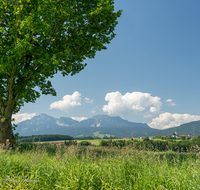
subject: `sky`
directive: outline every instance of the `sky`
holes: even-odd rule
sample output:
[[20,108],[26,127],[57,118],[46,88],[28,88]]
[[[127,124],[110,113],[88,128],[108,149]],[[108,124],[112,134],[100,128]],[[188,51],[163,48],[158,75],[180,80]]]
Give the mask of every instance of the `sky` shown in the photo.
[[152,0],[128,0],[124,1],[120,0],[115,0],[115,10],[123,10],[122,14],[115,29],[116,36],[107,47],[107,50],[103,50],[97,53],[94,59],[86,59],[85,61],[88,65],[81,72],[74,76],[68,76],[64,77],[59,73],[50,79],[57,93],[57,96],[43,95],[33,103],[26,103],[17,114],[13,115],[15,124],[43,113],[56,118],[63,117],[70,117],[78,121],[98,115],[102,115],[119,116],[124,119],[135,122],[147,123],[151,128],[164,129],[173,127],[196,120],[200,120],[200,63],[200,0],[195,0],[191,1],[185,0],[168,1]]

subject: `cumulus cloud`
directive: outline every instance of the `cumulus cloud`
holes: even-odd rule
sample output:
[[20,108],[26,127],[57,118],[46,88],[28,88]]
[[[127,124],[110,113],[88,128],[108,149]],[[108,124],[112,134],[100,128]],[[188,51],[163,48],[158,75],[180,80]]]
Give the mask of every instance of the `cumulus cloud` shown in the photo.
[[87,119],[87,117],[70,117],[74,120],[79,121],[79,122]]
[[81,106],[81,93],[80,93],[77,91],[76,91],[71,95],[66,95],[62,98],[63,99],[56,102],[54,102],[50,105],[50,109],[58,109],[66,112],[67,113],[72,109],[78,106]]
[[27,113],[22,113],[22,115],[19,111],[18,113],[12,115],[12,118],[16,120],[11,123],[15,123],[16,124],[26,120],[32,119],[36,114],[36,113],[29,114]]
[[154,118],[153,118],[151,123],[148,123],[148,125],[152,128],[160,129],[164,129],[178,126],[185,123],[189,123],[188,122],[200,120],[200,116],[198,115],[182,114],[172,114],[168,112],[167,112],[160,114],[158,117]]
[[108,104],[103,106],[103,108],[102,108],[104,112],[108,112],[108,114],[124,114],[122,115],[129,114],[133,114],[147,110],[148,107],[150,107],[147,113],[145,114],[151,115],[160,113],[160,108],[162,104],[160,98],[156,96],[155,97],[151,96],[152,95],[148,93],[136,92],[129,93],[129,92],[124,95],[123,95],[118,91],[115,92],[107,93],[105,97],[105,100],[108,101]]
[[86,97],[85,100],[86,103],[93,103],[93,99],[90,99]]
[[167,103],[168,106],[175,106],[176,104],[171,100],[173,99],[168,99],[164,102]]
[[158,110],[154,107],[150,107],[150,112],[154,113],[155,112]]

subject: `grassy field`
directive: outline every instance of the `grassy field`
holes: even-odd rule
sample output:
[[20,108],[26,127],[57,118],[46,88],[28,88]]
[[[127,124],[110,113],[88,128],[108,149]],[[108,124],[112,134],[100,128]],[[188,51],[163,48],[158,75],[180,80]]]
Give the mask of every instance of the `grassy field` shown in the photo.
[[182,154],[173,152],[159,153],[144,151],[137,151],[132,147],[128,147],[120,149],[112,147],[113,148],[97,147],[81,147],[73,146],[69,147],[55,146],[48,144],[42,144],[37,146],[35,150],[24,151],[24,149],[12,151],[1,151],[0,158],[0,189],[51,189],[63,189],[76,190],[87,189],[96,190],[100,189],[111,190],[118,189],[123,190],[142,189],[155,189],[159,190],[174,189],[200,189],[200,157],[199,153],[194,153]]
[[[78,144],[79,143],[82,141],[87,141],[92,143],[90,144],[98,145],[101,143],[99,142],[103,139],[94,139],[90,140],[76,140]],[[50,143],[59,142],[64,142],[64,140],[60,140],[60,141],[58,139],[57,141],[53,141],[39,142],[42,143]],[[123,140],[121,139],[113,139],[113,141],[118,140]],[[37,143],[39,143],[38,141]]]
[[[85,141],[92,142],[90,143],[97,146],[101,143],[99,142],[103,139],[94,139],[90,140],[76,140],[78,144],[79,143],[82,141]],[[64,142],[64,140],[57,140],[56,141],[52,141],[38,142],[35,143],[48,143],[46,142],[50,143],[59,142]],[[112,139],[112,141],[121,140],[129,141],[131,139]],[[153,139],[151,140],[158,141],[167,141],[164,139]],[[143,141],[143,139],[142,139],[136,139],[134,140]],[[176,140],[177,142],[181,140]]]
[[[82,141],[87,141],[92,143],[90,144],[99,145],[101,140],[100,138],[100,140],[98,139],[95,139],[91,140],[76,140],[78,144],[79,143]],[[64,140],[57,140],[56,141],[52,141],[38,142],[35,143],[49,143],[60,142],[64,142]]]

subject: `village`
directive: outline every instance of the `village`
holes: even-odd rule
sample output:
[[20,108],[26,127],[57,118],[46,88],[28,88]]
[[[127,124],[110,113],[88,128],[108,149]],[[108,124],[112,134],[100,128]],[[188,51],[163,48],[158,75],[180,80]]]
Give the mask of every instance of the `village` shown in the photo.
[[[171,135],[169,136],[152,136],[146,137],[142,136],[138,139],[143,139],[148,138],[149,140],[156,139],[163,139],[161,140],[168,139],[175,139],[188,140],[192,138],[198,137],[198,135],[178,135],[176,131]],[[133,137],[125,137],[121,139],[127,140],[126,139],[128,140],[129,139],[137,139]]]
[[[169,136],[152,136],[146,137],[142,136],[138,138],[132,137],[134,136],[130,137],[125,137],[117,139],[112,139],[115,140],[138,140],[136,139],[141,140],[146,139],[151,140],[155,139],[160,140],[165,140],[169,139],[176,140],[189,140],[193,138],[198,137],[198,135],[178,135],[176,131],[171,135]],[[65,142],[63,141],[57,141],[52,142],[48,142],[51,144],[61,145]],[[93,141],[97,141],[97,140],[97,139],[95,140],[89,140],[87,141],[91,141],[91,145],[95,145]],[[79,141],[78,140],[77,145],[79,145],[81,141]],[[102,140],[100,139],[98,140],[98,141]],[[41,143],[36,143],[39,144]]]

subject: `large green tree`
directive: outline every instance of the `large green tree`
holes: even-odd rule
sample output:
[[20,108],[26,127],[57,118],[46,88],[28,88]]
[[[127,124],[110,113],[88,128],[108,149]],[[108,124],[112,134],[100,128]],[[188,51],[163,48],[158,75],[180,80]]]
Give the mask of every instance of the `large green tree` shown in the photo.
[[[108,44],[115,37],[114,28],[118,24],[117,19],[121,14],[121,10],[114,12],[114,0],[0,0],[0,140],[10,139],[14,139],[11,121],[12,115],[18,112],[25,102],[35,102],[36,98],[39,98],[41,93],[46,95],[49,94],[56,96],[56,92],[48,78],[54,76],[57,72],[61,72],[63,76],[69,75],[73,75],[80,72],[87,65],[82,62],[87,58],[94,58],[96,52],[106,48],[105,44]],[[39,92],[35,90],[35,86],[39,87]]]

